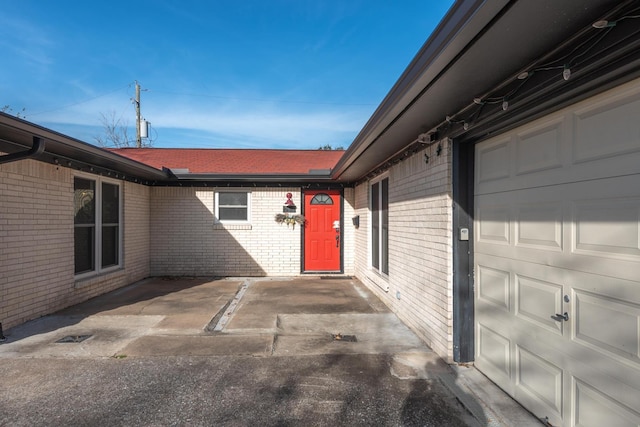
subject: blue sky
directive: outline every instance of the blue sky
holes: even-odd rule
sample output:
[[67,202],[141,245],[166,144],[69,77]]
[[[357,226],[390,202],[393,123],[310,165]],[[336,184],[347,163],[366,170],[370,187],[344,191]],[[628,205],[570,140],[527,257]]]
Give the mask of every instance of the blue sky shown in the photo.
[[281,148],[314,149],[326,144],[348,147],[453,2],[426,0],[384,1],[371,0],[315,1],[298,0],[280,1],[237,0],[133,1],[24,0],[3,2],[0,17],[0,107],[7,105],[30,121],[93,144],[103,131],[100,116],[112,114],[127,123],[135,139],[134,80],[140,82],[142,115],[151,123],[150,137],[155,147],[240,148]]

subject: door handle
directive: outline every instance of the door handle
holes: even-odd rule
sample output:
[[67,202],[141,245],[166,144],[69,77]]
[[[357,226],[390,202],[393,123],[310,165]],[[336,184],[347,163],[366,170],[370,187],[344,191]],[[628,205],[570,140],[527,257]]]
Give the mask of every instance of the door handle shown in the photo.
[[564,312],[563,314],[556,314],[553,316],[551,316],[554,320],[559,321],[568,321],[569,319],[569,317],[568,312]]
[[340,236],[339,234],[336,234],[336,247],[339,248]]

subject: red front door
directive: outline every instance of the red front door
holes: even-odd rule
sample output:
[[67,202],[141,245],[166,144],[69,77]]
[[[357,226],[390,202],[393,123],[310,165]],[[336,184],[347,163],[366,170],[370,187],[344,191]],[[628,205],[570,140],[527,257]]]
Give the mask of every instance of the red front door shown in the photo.
[[322,191],[305,191],[304,196],[304,205],[306,221],[304,231],[304,271],[309,272],[319,271],[326,272],[339,272],[341,267],[340,259],[341,249],[341,225],[340,221],[341,205],[340,191],[336,190],[324,190]]

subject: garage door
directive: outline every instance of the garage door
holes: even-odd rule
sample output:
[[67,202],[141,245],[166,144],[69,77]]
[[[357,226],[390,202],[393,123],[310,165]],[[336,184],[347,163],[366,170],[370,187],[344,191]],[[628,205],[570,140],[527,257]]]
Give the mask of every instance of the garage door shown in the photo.
[[475,268],[476,366],[537,416],[557,426],[640,426],[640,82],[636,81],[477,145],[475,187]]

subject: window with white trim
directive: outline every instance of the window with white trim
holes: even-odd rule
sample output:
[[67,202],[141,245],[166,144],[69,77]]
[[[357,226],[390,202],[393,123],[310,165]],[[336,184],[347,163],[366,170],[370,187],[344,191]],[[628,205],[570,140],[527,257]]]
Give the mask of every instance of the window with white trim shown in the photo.
[[121,187],[119,183],[105,180],[101,178],[87,178],[80,176],[74,176],[74,252],[75,274],[80,275],[99,272],[120,266],[122,249],[121,244],[122,219],[121,204]]
[[384,177],[371,183],[370,190],[371,233],[371,240],[370,245],[371,251],[370,255],[371,261],[371,267],[384,274],[389,274],[388,245],[388,227],[389,221],[388,196],[389,181],[388,177]]
[[248,223],[251,217],[251,192],[245,191],[224,191],[215,193],[215,215],[218,222],[225,223]]

